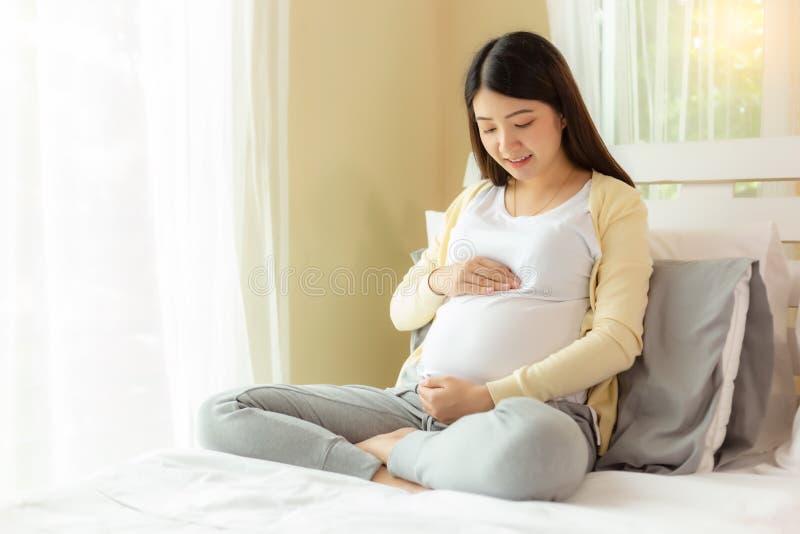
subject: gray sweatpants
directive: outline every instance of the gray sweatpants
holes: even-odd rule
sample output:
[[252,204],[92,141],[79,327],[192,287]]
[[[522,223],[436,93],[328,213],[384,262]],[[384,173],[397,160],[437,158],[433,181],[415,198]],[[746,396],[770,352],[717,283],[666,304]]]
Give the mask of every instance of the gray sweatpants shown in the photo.
[[218,393],[205,401],[199,410],[197,436],[200,445],[213,450],[350,475],[370,480],[382,465],[381,460],[352,444],[408,426],[420,429],[407,435],[394,446],[388,460],[387,469],[393,475],[433,489],[452,489],[514,500],[562,500],[572,495],[596,461],[597,448],[590,409],[586,405],[560,400],[544,402],[528,397],[505,398],[489,411],[467,415],[447,425],[431,417],[423,409],[415,386],[380,389],[372,386],[319,384],[301,385],[270,384],[235,388]]

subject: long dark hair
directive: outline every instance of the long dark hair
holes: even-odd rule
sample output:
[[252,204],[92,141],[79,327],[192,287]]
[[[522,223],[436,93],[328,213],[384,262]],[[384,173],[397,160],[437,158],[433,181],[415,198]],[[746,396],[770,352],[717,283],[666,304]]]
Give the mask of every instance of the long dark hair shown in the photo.
[[467,73],[464,92],[472,150],[483,177],[488,178],[497,186],[506,185],[509,177],[507,171],[487,153],[482,143],[473,108],[473,99],[480,88],[485,87],[501,94],[516,98],[543,101],[566,117],[567,125],[562,131],[562,145],[567,157],[574,165],[586,169],[593,169],[601,173],[618,179],[635,188],[633,181],[611,155],[597,130],[585,105],[567,62],[555,46],[542,36],[530,32],[518,31],[505,34],[486,43],[476,54]]

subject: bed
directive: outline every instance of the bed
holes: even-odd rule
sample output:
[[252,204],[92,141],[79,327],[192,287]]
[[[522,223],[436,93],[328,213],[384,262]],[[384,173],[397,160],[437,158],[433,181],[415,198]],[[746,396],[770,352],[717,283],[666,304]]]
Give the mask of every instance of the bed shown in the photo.
[[[676,476],[616,470],[590,472],[577,492],[565,502],[518,502],[447,490],[429,491],[415,494],[352,477],[196,448],[154,450],[65,486],[22,494],[0,505],[0,533],[187,532],[443,532],[593,532],[613,529],[615,533],[724,531],[728,533],[798,532],[800,521],[800,413],[784,429],[790,437],[778,447],[757,454],[744,455],[722,467]],[[733,183],[751,180],[782,180],[800,178],[800,137],[615,147],[611,151],[639,184],[682,183],[680,199],[647,200],[651,229],[678,230],[772,221],[788,251],[800,241],[800,197],[733,198]],[[797,307],[800,294],[800,260],[788,260],[785,284],[789,305],[784,316],[792,368],[777,368],[781,373],[800,374],[797,344]],[[473,164],[468,162],[464,185],[475,179]],[[427,221],[435,226],[435,213],[430,212]]]
[[590,472],[579,490],[567,502],[517,502],[446,490],[429,491],[415,494],[342,475],[209,451],[164,449],[142,455],[82,482],[47,493],[27,496],[3,510],[0,528],[4,533],[52,532],[81,534],[99,532],[388,532],[485,532],[596,533],[600,524],[617,533],[676,532],[792,533],[800,522],[800,475],[765,466],[734,473],[711,473],[673,477],[650,474],[619,472]]

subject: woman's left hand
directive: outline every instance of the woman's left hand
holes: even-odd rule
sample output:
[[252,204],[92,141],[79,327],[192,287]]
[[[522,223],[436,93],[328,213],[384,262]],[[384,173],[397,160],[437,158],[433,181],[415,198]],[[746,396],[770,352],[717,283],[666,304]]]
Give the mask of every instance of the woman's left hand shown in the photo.
[[492,410],[495,406],[487,386],[478,384],[452,376],[436,375],[419,381],[418,394],[424,410],[434,418],[448,425],[465,415]]

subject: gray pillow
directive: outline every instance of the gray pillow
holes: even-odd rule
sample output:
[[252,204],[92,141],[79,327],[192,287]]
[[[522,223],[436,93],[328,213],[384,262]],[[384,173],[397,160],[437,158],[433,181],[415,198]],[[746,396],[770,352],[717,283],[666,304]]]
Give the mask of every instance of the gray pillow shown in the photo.
[[[750,295],[745,334],[743,340],[737,376],[735,380],[731,413],[724,441],[715,455],[715,468],[723,467],[753,448],[761,431],[761,423],[767,415],[767,406],[774,376],[773,369],[775,361],[773,326],[773,318],[767,297],[766,286],[759,274],[759,264],[757,260],[753,265],[753,273],[750,284]],[[768,335],[764,329],[770,330]]]
[[631,368],[617,375],[619,387],[618,417],[606,454],[598,459],[594,470],[618,470],[677,475],[695,473],[701,459],[706,434],[719,399],[722,379],[720,361],[732,314],[735,285],[751,264],[750,296],[739,371],[735,381],[731,417],[724,441],[714,459],[731,460],[754,443],[765,411],[770,388],[774,355],[772,340],[772,317],[767,303],[765,287],[758,271],[758,261],[746,257],[693,261],[655,260],[644,320],[643,351]]

